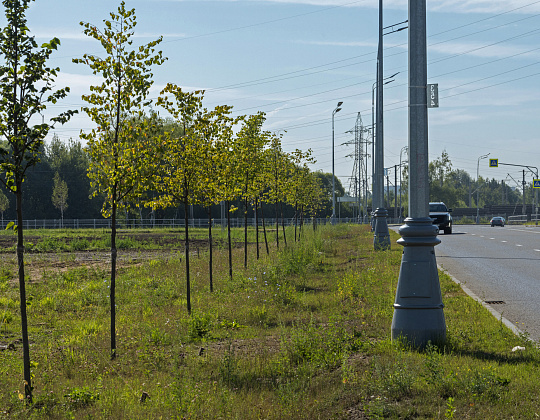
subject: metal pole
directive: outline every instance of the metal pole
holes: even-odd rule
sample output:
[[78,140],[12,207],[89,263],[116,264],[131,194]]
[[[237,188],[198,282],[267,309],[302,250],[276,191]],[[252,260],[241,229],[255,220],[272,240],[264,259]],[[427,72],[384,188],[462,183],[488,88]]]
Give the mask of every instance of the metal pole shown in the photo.
[[384,165],[383,124],[383,29],[383,5],[382,0],[379,0],[379,41],[378,50],[377,83],[377,104],[376,115],[377,119],[376,128],[375,167],[374,190],[374,200],[376,197],[376,202],[377,208],[374,214],[375,219],[374,238],[374,250],[386,250],[390,248],[390,237],[386,218],[388,213],[384,206]]
[[395,165],[394,167],[395,173],[394,188],[395,192],[394,199],[394,218],[397,219],[398,217],[398,210],[397,191],[398,186],[397,181],[397,171],[398,165]]
[[404,247],[395,300],[391,334],[393,340],[401,338],[418,347],[424,347],[430,342],[437,344],[446,341],[446,327],[434,248],[440,241],[437,237],[438,230],[429,217],[428,148],[427,87],[426,1],[427,0],[409,0],[409,159],[409,216],[399,230],[401,237],[398,243]]
[[[374,92],[376,85],[377,87],[377,82],[375,82],[372,87],[372,128],[371,132],[372,140],[372,212],[374,212],[377,207],[377,202],[375,172],[375,124],[374,119],[375,115],[374,104],[375,104],[374,99]],[[377,78],[378,76],[378,60],[377,62]],[[374,228],[374,226],[371,227]]]
[[523,215],[526,215],[526,200],[525,196],[526,192],[525,170],[524,171],[523,169],[522,191],[523,189],[523,204],[522,211]]
[[477,191],[476,189],[477,195],[477,201],[476,199],[477,205],[477,211],[476,224],[479,224],[480,219],[479,216],[479,188],[480,190],[479,183],[479,161],[482,159],[486,158],[491,154],[489,153],[485,155],[479,157],[477,163]]
[[383,50],[383,5],[382,0],[379,0],[379,35],[377,77],[377,108],[376,115],[377,119],[376,126],[377,127],[376,134],[375,161],[375,167],[377,194],[377,201],[376,203],[378,207],[384,207],[384,161],[383,134],[384,130],[383,119]]
[[335,114],[341,110],[340,106],[344,103],[341,101],[337,103],[337,107],[333,110],[332,115],[332,210],[331,223],[334,224],[335,222],[335,205],[336,201],[335,196],[335,168],[334,145],[334,118]]
[[335,109],[332,114],[332,208],[331,223],[334,224],[335,222],[335,201],[336,203],[335,196],[335,166],[334,145],[334,121]]

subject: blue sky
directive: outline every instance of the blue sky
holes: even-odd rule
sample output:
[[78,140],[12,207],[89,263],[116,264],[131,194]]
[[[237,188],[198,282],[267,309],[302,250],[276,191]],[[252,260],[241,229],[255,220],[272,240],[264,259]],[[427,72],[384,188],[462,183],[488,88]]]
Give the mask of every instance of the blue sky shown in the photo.
[[[317,161],[313,169],[331,172],[331,115],[338,101],[343,101],[342,111],[335,116],[336,174],[347,188],[352,174],[354,147],[342,144],[355,139],[349,130],[353,129],[359,112],[366,127],[371,124],[372,85],[375,80],[378,27],[378,0],[259,0],[233,1],[132,0],[125,3],[128,8],[135,8],[137,17],[136,42],[143,44],[163,34],[164,40],[160,46],[168,61],[154,71],[153,97],[169,81],[188,89],[206,89],[205,106],[232,105],[236,114],[267,113],[266,130],[287,130],[283,137],[285,150],[311,148]],[[440,108],[429,110],[429,148],[431,161],[446,149],[455,168],[464,169],[476,178],[478,158],[487,153],[505,163],[540,166],[540,48],[540,1],[524,0],[428,0],[428,83],[439,83]],[[100,45],[83,35],[79,22],[83,20],[99,26],[120,3],[101,0],[85,1],[36,0],[28,14],[28,24],[40,43],[57,35],[62,44],[50,63],[61,67],[57,86],[71,86],[72,94],[51,112],[67,107],[78,108],[83,104],[81,96],[96,79],[84,66],[71,64],[71,59],[86,53],[100,53]],[[384,36],[384,75],[399,73],[384,89],[385,121],[385,167],[399,164],[401,149],[407,145],[407,30]],[[407,2],[402,0],[384,1],[384,26],[407,20]],[[520,168],[505,166],[489,169],[487,160],[481,160],[480,176],[501,179],[520,179]],[[79,131],[91,128],[93,123],[80,114],[68,124],[54,131],[63,139],[78,138]]]

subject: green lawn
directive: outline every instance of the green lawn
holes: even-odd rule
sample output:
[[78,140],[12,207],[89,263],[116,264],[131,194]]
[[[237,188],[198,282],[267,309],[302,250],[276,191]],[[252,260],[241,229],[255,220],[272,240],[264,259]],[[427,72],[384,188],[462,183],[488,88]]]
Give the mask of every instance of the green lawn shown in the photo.
[[[10,347],[0,352],[0,418],[48,419],[161,419],[343,419],[384,418],[529,419],[540,415],[540,353],[526,337],[517,337],[442,273],[440,277],[447,327],[447,342],[442,349],[432,346],[421,352],[390,340],[390,324],[402,250],[393,231],[391,251],[373,252],[373,235],[366,226],[345,225],[303,229],[300,242],[295,243],[292,229],[287,232],[288,245],[276,250],[271,234],[269,257],[263,246],[258,262],[251,242],[248,269],[243,269],[243,250],[240,243],[234,249],[234,276],[229,280],[226,247],[220,245],[214,254],[214,293],[209,292],[208,256],[205,245],[191,258],[192,316],[186,310],[184,256],[165,243],[162,252],[154,252],[160,241],[138,247],[140,237],[118,252],[140,253],[140,258],[131,258],[120,266],[117,283],[117,360],[109,360],[109,271],[105,261],[70,259],[66,249],[55,249],[57,261],[41,259],[38,253],[28,254],[30,281],[27,287],[34,394],[34,405],[30,407],[19,399],[23,388],[16,268],[11,254],[2,254],[5,260],[0,271],[0,343]],[[58,241],[58,233],[41,232],[32,246]],[[524,351],[511,352],[516,345],[525,347]],[[234,235],[239,241],[243,234],[238,230]],[[202,229],[196,238],[203,239]]]

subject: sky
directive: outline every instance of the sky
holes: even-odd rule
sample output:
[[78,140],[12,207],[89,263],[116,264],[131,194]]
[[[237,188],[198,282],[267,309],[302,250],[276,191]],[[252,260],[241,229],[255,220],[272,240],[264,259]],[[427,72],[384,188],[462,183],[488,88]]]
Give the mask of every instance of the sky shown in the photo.
[[[378,34],[378,0],[373,0],[127,0],[126,7],[135,9],[138,24],[135,30],[135,45],[143,45],[163,35],[159,48],[168,59],[162,66],[155,68],[151,97],[155,99],[168,81],[188,90],[205,89],[204,106],[232,105],[235,115],[249,115],[263,110],[267,117],[264,129],[283,135],[283,146],[286,151],[311,149],[316,162],[311,169],[332,172],[332,114],[339,101],[343,101],[342,109],[334,117],[335,173],[349,192],[355,190],[350,180],[353,175],[355,127],[370,128],[372,120],[372,89],[375,81]],[[466,170],[475,180],[477,175],[506,181],[513,186],[522,179],[522,168],[514,165],[540,166],[540,63],[540,0],[427,0],[428,83],[438,83],[440,107],[429,109],[429,158],[433,161],[447,151],[454,169]],[[100,27],[120,3],[101,0],[85,1],[36,0],[27,13],[29,27],[39,44],[57,36],[62,43],[49,63],[60,68],[56,86],[72,88],[70,95],[60,103],[47,109],[45,119],[67,109],[80,109],[84,104],[80,96],[89,91],[89,86],[101,82],[83,65],[72,63],[72,59],[87,53],[103,54],[99,43],[83,34],[80,21],[90,22]],[[408,131],[407,96],[408,71],[408,30],[384,35],[384,76],[396,75],[384,88],[384,146],[385,168],[405,162]],[[408,20],[407,0],[383,0],[383,26],[389,26]],[[79,132],[91,129],[93,124],[82,112],[68,123],[53,130],[62,140],[78,140]],[[508,165],[490,168],[487,159],[478,159],[486,154]],[[364,145],[369,155],[368,167],[371,172],[371,145]],[[393,184],[393,167],[389,174]],[[369,140],[367,130],[362,137]]]

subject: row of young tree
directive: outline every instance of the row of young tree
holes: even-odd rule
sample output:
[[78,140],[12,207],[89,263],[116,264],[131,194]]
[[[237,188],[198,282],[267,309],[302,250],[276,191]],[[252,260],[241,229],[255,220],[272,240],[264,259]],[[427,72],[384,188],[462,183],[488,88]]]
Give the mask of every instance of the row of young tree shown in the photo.
[[[49,174],[54,173],[52,190],[31,196],[26,193],[27,203],[44,205],[47,200],[64,212],[69,194],[92,195],[100,199],[102,216],[111,218],[111,238],[110,317],[111,358],[116,359],[116,236],[119,213],[130,208],[164,209],[183,205],[185,218],[185,248],[187,299],[187,310],[191,314],[189,259],[189,237],[188,206],[195,204],[207,208],[224,201],[229,215],[238,209],[230,203],[243,200],[244,218],[250,205],[258,218],[261,201],[274,205],[276,218],[276,246],[279,247],[278,215],[283,215],[283,203],[287,202],[295,208],[300,221],[305,213],[316,216],[326,199],[319,176],[309,171],[308,164],[312,162],[311,152],[284,153],[280,136],[262,129],[266,117],[262,112],[251,116],[233,117],[231,106],[221,106],[208,110],[203,105],[203,91],[185,92],[175,84],[167,84],[155,103],[147,97],[152,83],[152,70],[167,60],[156,49],[162,38],[138,47],[132,46],[136,20],[135,11],[126,9],[123,1],[102,28],[82,21],[83,33],[97,41],[103,48],[102,57],[88,53],[72,61],[86,66],[103,81],[100,85],[90,86],[90,93],[81,98],[88,104],[81,109],[95,122],[96,128],[79,136],[87,145],[84,151],[78,143],[63,145],[56,139],[46,148],[44,140],[55,125],[67,122],[77,111],[71,110],[52,118],[49,123],[31,124],[50,105],[67,96],[69,88],[55,90],[54,85],[59,69],[48,67],[47,60],[61,42],[56,38],[39,47],[29,32],[25,15],[31,0],[3,0],[7,24],[0,33],[0,133],[3,142],[0,146],[0,182],[7,193],[13,193],[17,220],[8,224],[17,234],[17,252],[19,281],[25,401],[32,402],[32,381],[30,363],[24,266],[23,183],[33,177],[40,178],[40,169]],[[86,188],[81,177],[69,175],[65,182],[58,174],[74,169],[79,176],[82,168],[87,169],[90,185]],[[247,223],[245,223],[244,265],[247,265]],[[229,229],[229,275],[232,276],[231,238]],[[170,116],[162,119],[151,106],[162,109]],[[210,253],[213,239],[209,228]],[[78,182],[82,188],[71,185],[67,183]],[[283,238],[286,246],[285,230],[282,222]],[[210,228],[212,214],[208,211]],[[210,277],[210,291],[214,287]]]

